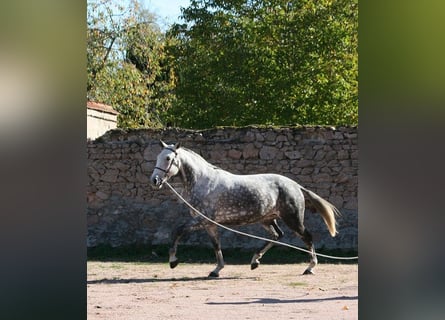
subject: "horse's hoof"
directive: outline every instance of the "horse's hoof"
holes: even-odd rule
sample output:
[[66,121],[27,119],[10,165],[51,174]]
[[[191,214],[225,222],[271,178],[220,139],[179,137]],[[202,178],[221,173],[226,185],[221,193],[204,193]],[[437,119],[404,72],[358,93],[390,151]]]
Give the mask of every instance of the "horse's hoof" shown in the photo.
[[254,262],[256,263],[251,263],[251,270],[253,270],[257,268],[258,268],[259,264],[259,263]]
[[303,275],[314,275],[314,272],[311,270],[310,269],[306,269],[303,273]]
[[172,269],[176,267],[179,263],[179,260],[174,260],[176,261],[171,261],[170,264],[170,268]]
[[208,277],[211,278],[215,278],[219,277],[219,274],[217,273],[212,271],[209,275]]

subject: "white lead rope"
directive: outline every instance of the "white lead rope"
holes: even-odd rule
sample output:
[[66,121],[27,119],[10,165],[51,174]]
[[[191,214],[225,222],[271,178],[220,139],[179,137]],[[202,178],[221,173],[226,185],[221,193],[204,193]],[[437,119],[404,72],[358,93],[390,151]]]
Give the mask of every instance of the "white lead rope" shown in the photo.
[[[222,228],[235,233],[245,236],[273,243],[284,246],[311,254],[313,253],[308,250],[278,241],[250,234],[230,228],[219,223],[211,219],[196,209],[183,198],[166,180],[165,183],[173,192],[177,197],[181,200],[191,209],[203,218],[212,223]],[[353,260],[358,259],[358,256],[352,257],[339,257],[321,254],[319,253],[314,253],[318,256],[327,258],[331,259],[346,260]]]

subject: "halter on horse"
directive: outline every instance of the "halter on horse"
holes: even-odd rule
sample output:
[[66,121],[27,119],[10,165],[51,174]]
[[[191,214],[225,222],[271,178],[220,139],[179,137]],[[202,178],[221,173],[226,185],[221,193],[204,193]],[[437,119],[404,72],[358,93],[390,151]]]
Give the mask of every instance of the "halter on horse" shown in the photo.
[[[303,274],[312,274],[317,261],[311,235],[303,224],[306,199],[314,209],[320,213],[327,226],[332,237],[337,234],[335,216],[340,214],[337,208],[311,191],[304,188],[294,181],[281,175],[271,174],[235,175],[210,164],[199,155],[188,149],[181,147],[179,143],[175,145],[168,145],[161,141],[162,150],[157,158],[157,162],[151,177],[152,187],[161,188],[165,182],[174,176],[179,176],[184,184],[184,196],[191,205],[211,219],[221,224],[235,226],[259,223],[270,233],[274,240],[278,240],[284,235],[277,223],[277,219],[282,219],[291,230],[301,237],[310,251],[310,263]],[[177,247],[181,237],[186,233],[202,229],[206,230],[210,237],[214,248],[218,266],[208,275],[212,277],[218,277],[220,270],[224,267],[224,263],[217,226],[199,217],[191,210],[191,215],[196,218],[174,230],[172,235],[173,241],[169,254],[170,267],[175,268],[179,262],[176,256]],[[274,245],[269,242],[253,255],[250,266],[252,270],[259,266],[261,257]]]

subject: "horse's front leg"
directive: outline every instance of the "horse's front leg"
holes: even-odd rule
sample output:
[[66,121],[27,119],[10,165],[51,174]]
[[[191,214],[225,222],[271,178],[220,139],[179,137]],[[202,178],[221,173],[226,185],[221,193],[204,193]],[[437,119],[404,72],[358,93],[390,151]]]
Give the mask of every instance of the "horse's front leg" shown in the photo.
[[218,232],[217,226],[213,225],[206,225],[206,230],[210,238],[213,245],[217,262],[217,265],[215,269],[209,274],[209,277],[219,277],[219,273],[224,267],[225,262],[224,264],[223,253],[222,255],[220,240]]
[[172,236],[171,238],[173,239],[172,244],[169,250],[169,263],[171,268],[175,268],[178,265],[179,261],[177,257],[176,256],[177,248],[180,240],[184,235],[193,231],[199,230],[203,228],[202,224],[198,222],[190,222],[192,223],[187,223],[182,225],[178,227],[172,232]]

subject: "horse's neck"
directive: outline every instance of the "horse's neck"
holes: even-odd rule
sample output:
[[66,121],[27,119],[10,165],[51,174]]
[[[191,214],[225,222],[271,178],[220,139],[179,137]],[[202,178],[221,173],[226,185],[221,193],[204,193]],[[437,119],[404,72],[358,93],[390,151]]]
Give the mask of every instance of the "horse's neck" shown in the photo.
[[199,156],[185,150],[181,158],[182,163],[181,168],[181,174],[183,182],[186,188],[187,189],[191,190],[196,183],[198,179],[207,179],[211,175],[215,168],[209,163]]

